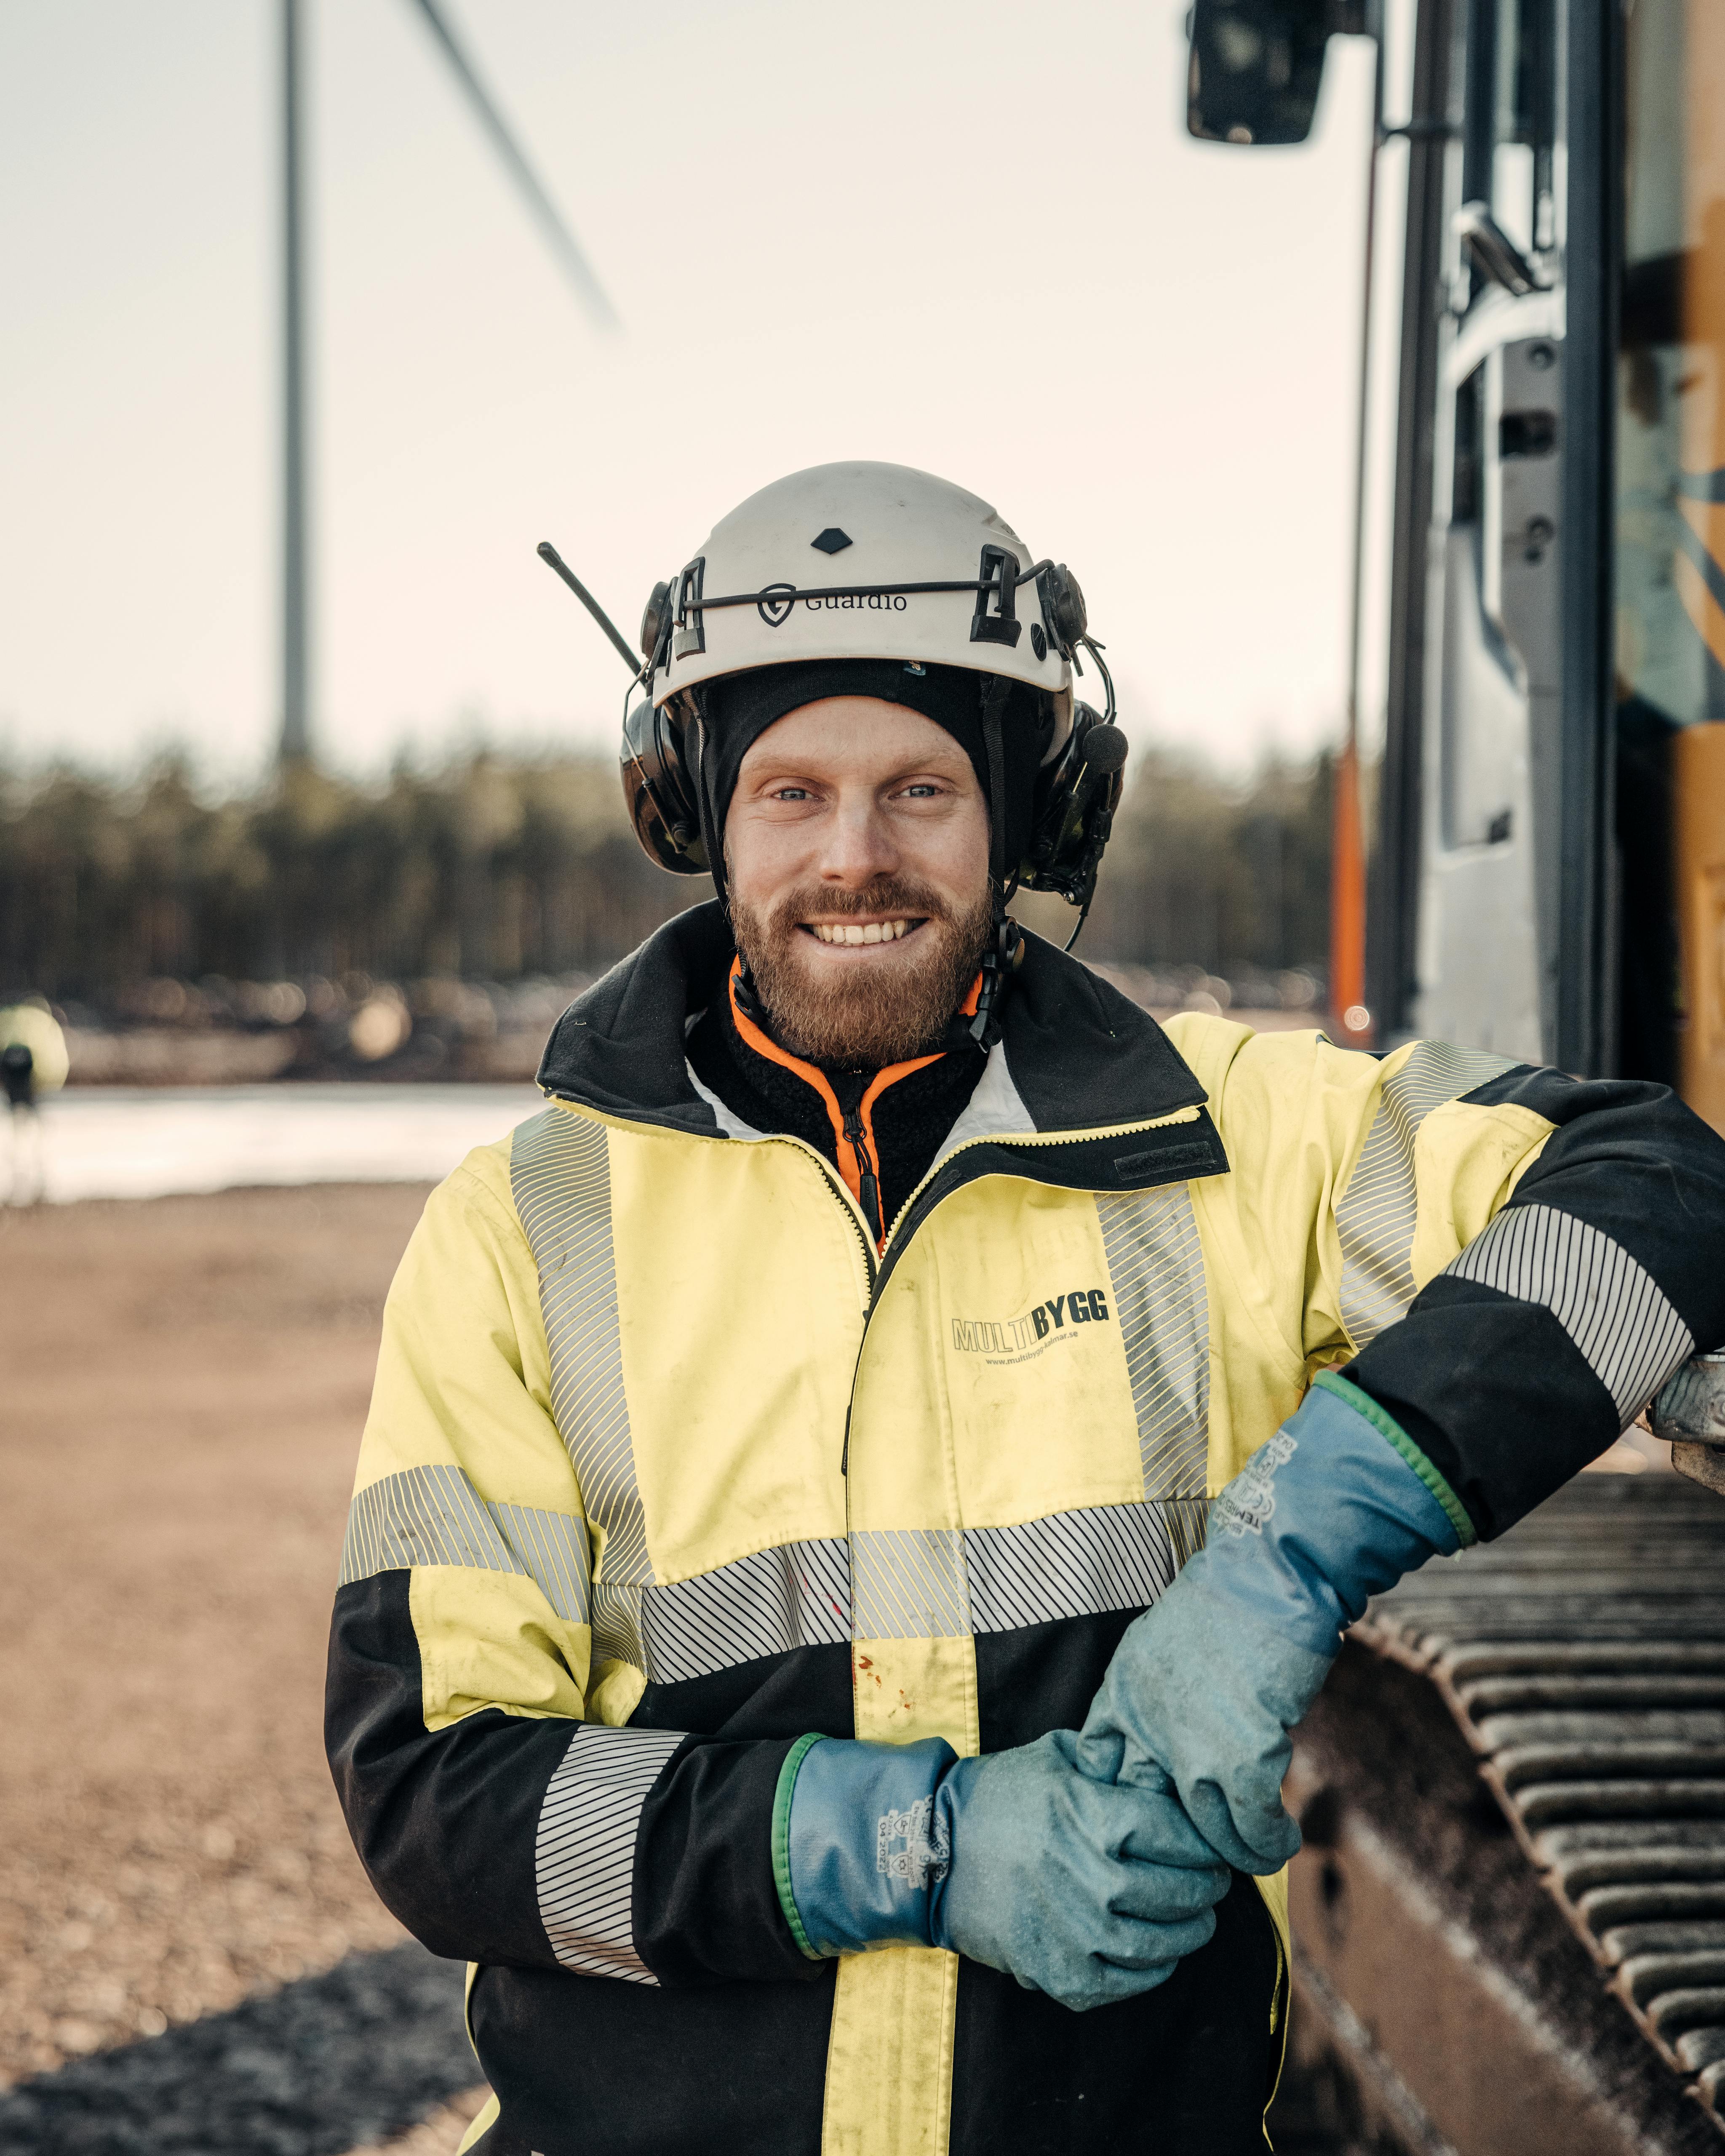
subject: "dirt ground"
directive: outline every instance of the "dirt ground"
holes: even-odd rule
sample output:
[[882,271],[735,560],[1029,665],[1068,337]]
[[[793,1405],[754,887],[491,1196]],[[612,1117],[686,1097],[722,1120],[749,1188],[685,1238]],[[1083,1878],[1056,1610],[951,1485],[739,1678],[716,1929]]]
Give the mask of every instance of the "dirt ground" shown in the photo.
[[[0,1639],[4,1643],[5,1738],[0,1744],[0,2084],[203,2015],[404,1935],[370,1891],[348,1843],[321,1753],[321,1705],[325,1641],[347,1499],[388,1284],[426,1193],[413,1186],[254,1191],[0,1213]],[[415,2156],[454,2147],[461,2123],[450,2112],[412,2140]]]

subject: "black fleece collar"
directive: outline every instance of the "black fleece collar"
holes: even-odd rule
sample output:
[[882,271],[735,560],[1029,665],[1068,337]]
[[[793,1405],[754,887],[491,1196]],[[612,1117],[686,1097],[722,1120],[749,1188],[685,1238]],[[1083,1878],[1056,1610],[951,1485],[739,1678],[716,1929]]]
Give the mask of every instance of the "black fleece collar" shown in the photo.
[[[735,947],[719,904],[709,901],[668,922],[574,1003],[552,1030],[537,1075],[546,1092],[615,1117],[711,1136],[719,1128],[711,1109],[691,1083],[685,1055],[688,1022],[721,993]],[[1154,1020],[1085,967],[1035,936],[1025,934],[1024,961],[1013,978],[1004,1008],[1004,1046],[1009,1075],[1039,1133],[1081,1132],[1151,1121],[1204,1102],[1204,1090]]]

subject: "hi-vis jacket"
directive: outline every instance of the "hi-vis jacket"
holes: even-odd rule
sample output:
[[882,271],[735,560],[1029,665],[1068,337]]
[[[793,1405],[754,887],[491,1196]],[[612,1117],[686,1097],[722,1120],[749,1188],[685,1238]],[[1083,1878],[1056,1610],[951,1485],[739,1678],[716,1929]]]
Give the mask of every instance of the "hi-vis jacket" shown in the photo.
[[1476,1532],[1496,1533],[1606,1445],[1679,1360],[1725,1334],[1725,1147],[1659,1087],[1570,1080],[1437,1043],[1375,1057],[1194,1015],[1159,1028],[1082,968],[1034,940],[1006,1004],[1004,1035],[933,1168],[876,1248],[843,1180],[803,1142],[752,1132],[698,1087],[683,1058],[685,1022],[721,990],[731,950],[711,905],[675,921],[572,1007],[547,1049],[544,1111],[468,1161],[432,1196],[392,1288],[333,1623],[327,1720],[331,1759],[357,1845],[383,1899],[434,1951],[470,1962],[470,2028],[495,2097],[463,2145],[498,2156],[731,2150],[855,2156],[1260,2147],[1283,2005],[1281,1883],[1234,1882],[1211,1944],[1143,1999],[1080,2015],[946,1953],[896,1948],[814,1967],[790,1937],[772,1875],[770,1812],[781,1763],[805,1731],[993,1750],[1081,1723],[1119,1635],[1204,1537],[1207,1502],[1296,1407],[1316,1371],[1345,1363],[1423,1450]]

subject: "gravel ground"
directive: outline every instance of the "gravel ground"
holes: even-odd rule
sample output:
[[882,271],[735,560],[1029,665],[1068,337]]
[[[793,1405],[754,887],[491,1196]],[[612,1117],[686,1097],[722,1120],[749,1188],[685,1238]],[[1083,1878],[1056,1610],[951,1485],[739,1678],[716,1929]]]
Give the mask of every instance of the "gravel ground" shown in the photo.
[[464,2122],[454,2109],[421,2126],[428,2111],[469,2088],[476,2070],[461,2020],[462,1970],[410,1943],[384,1953],[352,1956],[331,1970],[151,2039],[102,2053],[0,2094],[0,2146],[11,2156],[341,2156],[359,2140],[376,2148],[382,2137],[409,2129],[404,2146],[418,2156],[454,2148]]
[[424,1199],[422,1188],[386,1186],[233,1192],[213,1197],[0,1212],[0,1635],[6,1645],[7,1736],[0,1761],[0,2084],[232,2008],[253,1994],[323,1971],[352,1953],[401,1946],[404,1933],[375,1899],[352,1855],[322,1758],[320,1722],[324,1643],[345,1511],[388,1281]]

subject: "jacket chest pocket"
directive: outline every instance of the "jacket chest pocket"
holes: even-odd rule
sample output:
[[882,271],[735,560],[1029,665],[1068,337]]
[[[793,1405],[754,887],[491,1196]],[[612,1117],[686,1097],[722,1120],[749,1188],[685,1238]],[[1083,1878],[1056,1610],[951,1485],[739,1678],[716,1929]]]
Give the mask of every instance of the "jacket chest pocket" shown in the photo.
[[942,1206],[890,1278],[870,1328],[852,1422],[850,1510],[853,1524],[994,1527],[1083,1507],[1204,1495],[1208,1401],[1208,1315],[1204,1263],[1186,1186],[1117,1195],[1064,1191],[992,1177],[956,1194]]

